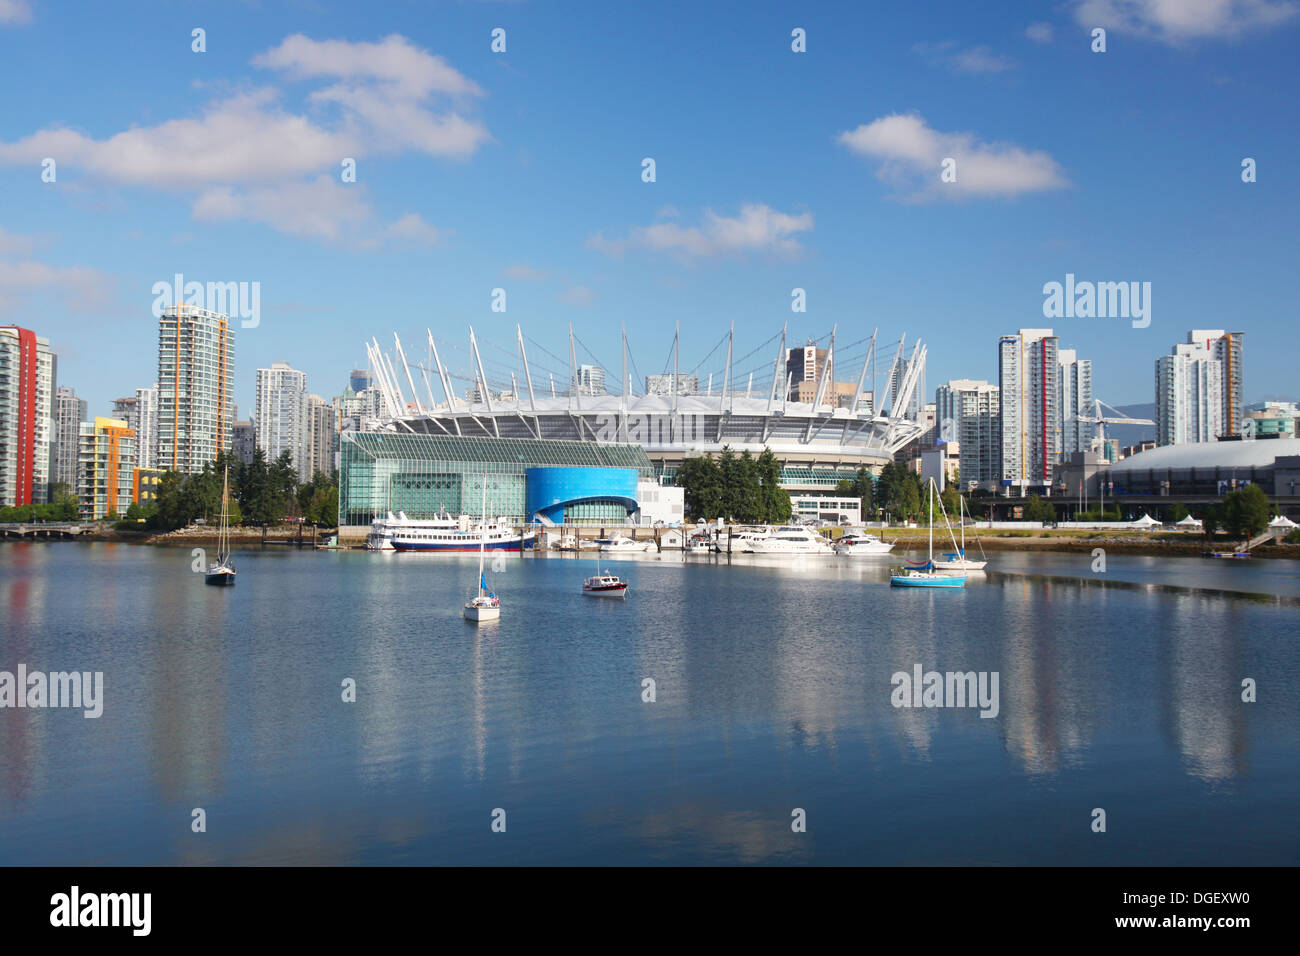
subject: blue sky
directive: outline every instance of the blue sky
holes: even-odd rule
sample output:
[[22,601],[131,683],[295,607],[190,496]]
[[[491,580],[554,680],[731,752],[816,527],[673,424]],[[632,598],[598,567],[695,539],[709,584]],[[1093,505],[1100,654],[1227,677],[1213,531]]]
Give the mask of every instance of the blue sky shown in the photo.
[[[1297,266],[1297,3],[1278,0],[1215,0],[1182,6],[1143,0],[1005,4],[925,3],[891,5],[739,3],[58,3],[0,0],[0,69],[7,93],[0,123],[0,321],[37,329],[59,352],[59,377],[105,415],[113,398],[154,381],[156,354],[152,285],[182,272],[188,280],[261,283],[261,324],[237,332],[236,393],[243,418],[253,413],[254,369],[280,359],[306,371],[311,392],[336,395],[372,335],[389,348],[395,330],[422,361],[425,327],[448,346],[444,361],[466,371],[467,328],[513,354],[515,326],[564,359],[567,324],[612,371],[619,367],[619,323],[627,324],[639,373],[661,372],[679,320],[685,370],[697,366],[734,320],[739,360],[789,324],[792,342],[838,329],[841,347],[871,335],[928,343],[927,391],[954,376],[995,380],[997,335],[1048,324],[1094,365],[1096,394],[1112,404],[1152,401],[1154,360],[1196,327],[1247,332],[1246,399],[1300,398],[1294,375]],[[1125,319],[1043,319],[1043,285],[1069,273],[1081,280],[1151,282],[1152,324],[1137,330]],[[766,387],[776,343],[736,365]],[[488,346],[489,378],[508,376],[509,356]],[[940,184],[938,158],[957,157],[957,183]],[[1090,51],[1092,26],[1107,28],[1106,53]],[[339,181],[343,158],[357,159],[357,183]],[[807,290],[807,313],[790,312],[792,288]],[[1241,182],[1242,158],[1256,159],[1258,181]],[[507,312],[491,311],[493,288],[507,290]],[[206,53],[192,52],[191,30],[206,30]],[[642,158],[655,158],[656,182],[642,182]],[[805,29],[807,52],[791,51],[793,28]],[[56,159],[56,181],[41,181],[43,158]],[[496,27],[506,30],[506,53],[489,48]],[[722,371],[719,351],[698,372]],[[531,346],[538,367],[559,364]]]

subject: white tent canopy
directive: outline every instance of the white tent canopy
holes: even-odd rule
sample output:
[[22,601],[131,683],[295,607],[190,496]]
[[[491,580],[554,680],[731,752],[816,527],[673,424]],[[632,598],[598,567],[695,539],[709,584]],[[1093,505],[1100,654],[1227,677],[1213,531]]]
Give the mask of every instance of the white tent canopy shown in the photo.
[[1133,526],[1140,527],[1150,527],[1160,525],[1160,522],[1150,517],[1149,515],[1144,513],[1142,517],[1132,522]]
[[1300,527],[1297,523],[1284,516],[1278,516],[1270,522],[1268,527],[1273,528],[1293,528]]
[[1202,527],[1202,522],[1189,514],[1187,516],[1176,523],[1177,527]]

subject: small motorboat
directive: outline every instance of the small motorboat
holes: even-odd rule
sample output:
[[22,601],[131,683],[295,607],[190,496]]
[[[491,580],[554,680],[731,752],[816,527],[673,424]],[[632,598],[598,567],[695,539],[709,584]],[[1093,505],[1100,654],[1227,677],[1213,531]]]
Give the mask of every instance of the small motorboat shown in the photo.
[[585,579],[583,585],[583,593],[590,596],[601,597],[625,597],[629,585],[619,577],[606,572],[592,576]]

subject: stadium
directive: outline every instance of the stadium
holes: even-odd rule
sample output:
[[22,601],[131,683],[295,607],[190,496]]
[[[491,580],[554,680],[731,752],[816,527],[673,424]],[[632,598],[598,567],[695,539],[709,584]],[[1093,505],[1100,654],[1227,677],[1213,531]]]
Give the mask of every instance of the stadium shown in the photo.
[[[921,416],[926,348],[920,342],[877,350],[876,333],[843,347],[836,344],[836,330],[788,349],[785,329],[736,358],[734,325],[690,371],[683,371],[677,333],[662,373],[641,376],[624,333],[614,388],[605,387],[612,367],[597,360],[570,330],[567,361],[526,336],[517,325],[513,349],[483,346],[470,328],[467,349],[426,336],[426,362],[412,362],[396,334],[389,353],[374,339],[366,346],[378,411],[357,432],[343,432],[340,444],[340,525],[358,528],[391,511],[412,517],[477,512],[486,493],[488,513],[524,523],[619,523],[681,520],[679,493],[674,513],[670,493],[678,466],[689,456],[771,450],[782,464],[782,486],[795,495],[827,491],[865,466],[876,471],[925,429]],[[835,381],[840,370],[850,370],[850,380]],[[579,348],[591,361],[578,362]]]

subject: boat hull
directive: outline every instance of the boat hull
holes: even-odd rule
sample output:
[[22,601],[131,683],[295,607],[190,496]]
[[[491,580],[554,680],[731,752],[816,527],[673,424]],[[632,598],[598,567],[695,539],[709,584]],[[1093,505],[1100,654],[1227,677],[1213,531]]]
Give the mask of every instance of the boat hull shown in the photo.
[[392,549],[401,552],[432,553],[476,553],[482,550],[493,552],[520,552],[524,550],[531,550],[534,546],[534,538],[528,537],[523,539],[512,539],[482,544],[476,539],[459,542],[392,541]]
[[464,616],[466,620],[477,623],[479,622],[499,620],[500,615],[500,607],[487,607],[468,605],[464,609]]
[[941,570],[974,571],[982,570],[986,567],[987,561],[959,560],[955,561],[937,561],[933,562],[933,566],[937,569]]
[[208,570],[205,575],[205,584],[212,586],[233,586],[235,583],[236,574],[233,570],[225,569],[227,570],[215,571]]
[[891,575],[891,586],[898,587],[958,588],[964,587],[966,580],[965,575]]
[[616,587],[603,587],[593,588],[584,586],[583,593],[589,596],[611,598],[625,598],[627,591],[627,584]]

